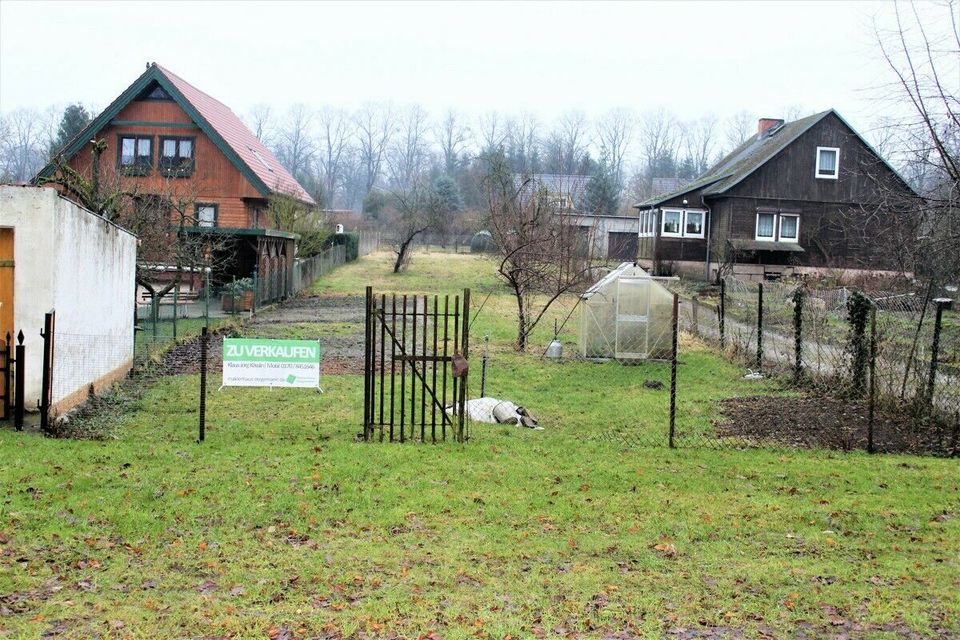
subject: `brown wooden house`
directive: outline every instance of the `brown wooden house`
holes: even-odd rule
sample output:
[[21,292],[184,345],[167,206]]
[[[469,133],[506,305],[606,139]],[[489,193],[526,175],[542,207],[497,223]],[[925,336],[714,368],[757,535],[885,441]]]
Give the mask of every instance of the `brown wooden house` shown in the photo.
[[[659,272],[683,273],[712,280],[722,267],[747,278],[773,278],[829,270],[847,274],[864,270],[882,270],[889,267],[878,248],[883,241],[883,209],[891,189],[908,196],[916,196],[907,184],[836,111],[830,110],[791,122],[774,119],[760,119],[758,133],[693,182],[635,205],[639,212],[638,263]],[[878,220],[875,229],[854,223],[867,217]]]
[[[59,153],[62,160],[85,176],[91,174],[91,140],[104,140],[109,148],[101,157],[101,172],[107,171],[125,192],[136,192],[141,200],[146,197],[179,198],[193,209],[185,234],[222,234],[230,237],[230,256],[217,280],[251,276],[256,269],[263,278],[294,263],[296,235],[275,229],[266,212],[270,196],[283,193],[311,207],[315,204],[311,196],[228,107],[161,66],[154,63]],[[51,163],[38,176],[38,180],[51,176],[57,167]]]

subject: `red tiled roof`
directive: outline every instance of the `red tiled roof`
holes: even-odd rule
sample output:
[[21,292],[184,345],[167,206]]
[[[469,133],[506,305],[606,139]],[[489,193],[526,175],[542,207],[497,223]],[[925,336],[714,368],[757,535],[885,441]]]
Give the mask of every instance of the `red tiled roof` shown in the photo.
[[224,140],[237,155],[266,186],[274,192],[287,194],[309,204],[315,204],[314,200],[299,183],[280,163],[273,154],[264,146],[241,120],[224,104],[198,89],[164,67],[156,65],[157,69],[175,86],[207,122]]

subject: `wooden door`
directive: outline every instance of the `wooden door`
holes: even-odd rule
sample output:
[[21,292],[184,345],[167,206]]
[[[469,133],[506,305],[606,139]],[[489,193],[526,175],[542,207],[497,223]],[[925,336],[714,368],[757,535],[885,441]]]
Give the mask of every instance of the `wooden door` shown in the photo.
[[2,403],[0,410],[0,417],[6,420],[9,416],[10,396],[10,365],[9,358],[15,342],[14,333],[14,230],[10,228],[0,228],[0,346],[5,346],[8,334],[10,338],[10,350],[4,349],[0,350],[0,399]]
[[0,228],[0,339],[5,341],[8,332],[12,338],[14,334],[14,228]]

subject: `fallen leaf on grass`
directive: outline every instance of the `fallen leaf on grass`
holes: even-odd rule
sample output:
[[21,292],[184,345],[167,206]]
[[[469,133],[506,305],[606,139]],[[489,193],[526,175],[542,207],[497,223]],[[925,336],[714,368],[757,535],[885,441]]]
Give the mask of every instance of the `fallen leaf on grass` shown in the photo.
[[675,558],[678,552],[674,544],[669,539],[664,537],[657,543],[650,546],[654,551],[656,551],[666,558]]

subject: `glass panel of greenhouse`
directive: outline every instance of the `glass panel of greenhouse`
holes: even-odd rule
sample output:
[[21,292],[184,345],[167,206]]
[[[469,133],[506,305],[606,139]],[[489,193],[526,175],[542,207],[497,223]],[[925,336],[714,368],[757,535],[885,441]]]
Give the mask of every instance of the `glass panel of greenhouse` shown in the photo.
[[670,358],[673,294],[642,269],[629,262],[620,265],[587,290],[581,297],[580,356],[586,359],[631,362],[652,359]]

